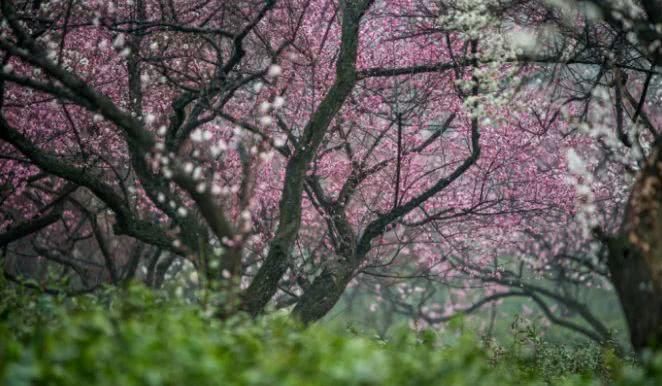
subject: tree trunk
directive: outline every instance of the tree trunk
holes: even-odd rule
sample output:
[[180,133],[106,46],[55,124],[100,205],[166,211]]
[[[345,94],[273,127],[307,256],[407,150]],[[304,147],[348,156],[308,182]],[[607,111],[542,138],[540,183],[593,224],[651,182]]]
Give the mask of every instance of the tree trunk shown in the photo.
[[353,277],[354,270],[352,265],[348,263],[343,264],[344,260],[338,264],[334,264],[331,266],[327,266],[300,298],[293,311],[294,316],[299,320],[306,324],[314,322],[325,316],[335,305],[341,297],[350,281]]
[[301,206],[307,167],[314,157],[325,136],[329,126],[351,93],[357,80],[356,63],[359,40],[359,32],[360,20],[374,0],[353,1],[341,1],[342,11],[341,39],[340,50],[336,63],[336,79],[306,125],[300,140],[299,147],[288,162],[283,190],[279,206],[280,213],[277,231],[269,246],[267,257],[249,286],[242,294],[242,309],[252,315],[258,315],[277,291],[279,281],[288,269],[289,256],[301,224]]
[[613,283],[618,294],[629,328],[631,342],[635,351],[639,353],[646,348],[654,349],[662,347],[662,161],[661,152],[662,144],[657,143],[655,150],[638,176],[630,196],[620,235],[608,241],[609,250],[608,265]]

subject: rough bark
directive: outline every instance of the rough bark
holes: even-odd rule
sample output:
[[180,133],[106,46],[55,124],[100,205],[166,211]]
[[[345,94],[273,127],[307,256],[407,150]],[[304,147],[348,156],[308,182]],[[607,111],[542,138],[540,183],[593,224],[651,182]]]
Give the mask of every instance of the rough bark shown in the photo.
[[330,124],[351,92],[357,80],[356,62],[359,39],[359,26],[361,18],[373,2],[370,0],[357,2],[343,2],[343,9],[340,53],[336,65],[336,79],[306,126],[299,144],[294,154],[288,162],[282,196],[279,205],[280,214],[278,227],[270,245],[268,255],[248,288],[242,295],[242,309],[253,315],[258,315],[277,291],[279,281],[287,270],[289,255],[299,230],[301,218],[301,206],[307,167],[313,158],[325,135]]
[[339,300],[354,275],[355,270],[353,265],[345,264],[333,264],[326,267],[318,277],[314,281],[311,287],[301,298],[294,308],[293,313],[297,319],[306,324],[319,320],[329,312]]
[[640,352],[646,348],[656,348],[662,346],[662,154],[662,144],[658,142],[655,150],[638,176],[630,196],[625,217],[620,235],[608,241],[609,249],[608,265],[613,283],[618,294],[629,327],[631,342],[635,351]]

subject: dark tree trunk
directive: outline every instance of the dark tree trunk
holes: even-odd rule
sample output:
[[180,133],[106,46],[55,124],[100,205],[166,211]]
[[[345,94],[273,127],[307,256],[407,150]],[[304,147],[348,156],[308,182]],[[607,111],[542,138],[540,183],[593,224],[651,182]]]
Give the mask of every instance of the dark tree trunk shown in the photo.
[[357,80],[356,63],[359,40],[359,32],[360,20],[374,0],[353,1],[341,1],[343,14],[342,18],[340,51],[336,63],[336,79],[305,127],[299,146],[288,162],[283,190],[279,206],[280,212],[278,229],[270,244],[266,259],[249,286],[242,295],[242,309],[252,315],[259,314],[278,289],[278,283],[288,269],[289,255],[301,224],[301,205],[307,168],[314,157],[331,123],[351,93]]
[[341,297],[350,281],[353,277],[354,269],[347,264],[343,265],[338,265],[334,264],[333,267],[326,267],[306,291],[294,308],[293,313],[296,318],[306,324],[314,322],[325,316],[335,305]]
[[613,283],[618,294],[629,328],[631,342],[635,351],[639,353],[646,348],[654,349],[662,347],[662,161],[661,152],[662,144],[658,143],[654,152],[648,159],[645,167],[639,174],[630,196],[620,236],[610,239],[608,265]]
[[662,342],[662,294],[652,283],[652,278],[650,268],[643,257],[632,244],[622,238],[610,240],[610,253],[608,263],[612,281],[619,297],[624,314],[628,325],[631,343],[636,352],[640,352],[646,348],[659,347]]

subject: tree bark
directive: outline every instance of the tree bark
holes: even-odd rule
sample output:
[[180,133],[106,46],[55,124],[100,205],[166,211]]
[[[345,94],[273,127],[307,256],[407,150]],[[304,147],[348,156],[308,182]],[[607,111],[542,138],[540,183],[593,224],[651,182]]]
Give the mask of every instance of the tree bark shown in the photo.
[[346,264],[332,264],[323,269],[322,273],[317,277],[296,305],[292,313],[297,319],[306,324],[314,322],[325,316],[335,305],[341,297],[354,274],[354,266]]
[[620,234],[608,241],[609,250],[608,263],[612,281],[618,294],[629,328],[631,342],[634,349],[638,353],[647,348],[653,349],[662,347],[662,154],[662,143],[658,142],[655,147],[645,166],[638,176],[630,196],[625,217]]
[[268,255],[250,285],[242,295],[242,309],[253,315],[259,314],[278,289],[278,283],[287,270],[289,255],[299,230],[301,219],[301,203],[308,164],[314,157],[332,121],[353,89],[357,79],[356,63],[359,40],[359,26],[362,16],[372,3],[372,0],[364,0],[359,2],[351,1],[342,2],[343,10],[340,53],[336,63],[336,79],[304,129],[302,137],[293,156],[289,160],[287,165],[283,192],[279,205],[280,214],[278,227],[275,236],[270,243]]

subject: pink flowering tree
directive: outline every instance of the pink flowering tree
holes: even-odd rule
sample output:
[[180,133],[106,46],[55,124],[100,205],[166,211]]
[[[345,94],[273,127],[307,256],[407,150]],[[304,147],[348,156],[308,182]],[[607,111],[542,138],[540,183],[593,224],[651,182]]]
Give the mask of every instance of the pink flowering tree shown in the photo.
[[[601,146],[606,139],[595,126],[595,88],[608,77],[618,102],[613,113],[598,116],[621,143],[630,143],[623,114],[634,106],[633,124],[655,125],[654,111],[644,108],[644,97],[632,105],[627,98],[649,88],[654,71],[631,65],[629,53],[613,56],[612,31],[631,31],[652,45],[657,35],[647,29],[633,29],[631,19],[595,20],[582,12],[569,15],[543,2],[485,2],[270,0],[221,1],[211,0],[181,1],[139,0],[83,2],[73,0],[2,1],[0,96],[0,235],[5,277],[50,291],[87,292],[104,283],[120,284],[137,277],[158,288],[178,270],[190,269],[189,281],[211,293],[225,294],[214,303],[221,315],[242,310],[256,316],[270,304],[293,307],[293,313],[306,323],[320,319],[332,309],[347,288],[369,277],[412,273],[438,282],[485,286],[485,299],[453,306],[437,304],[411,314],[432,323],[508,296],[529,296],[554,320],[546,301],[564,302],[578,310],[593,329],[580,331],[602,342],[610,334],[583,304],[525,282],[502,261],[516,258],[542,275],[585,286],[603,277],[613,282],[624,300],[623,286],[644,283],[614,265],[613,218],[622,219],[631,180],[624,173],[629,166],[614,148]],[[559,39],[532,43],[532,30],[555,25]],[[660,319],[652,315],[635,347],[643,346]],[[655,129],[645,139],[641,159],[654,156]],[[595,81],[573,78],[581,67],[599,68]],[[585,36],[567,20],[584,20],[594,33]],[[632,73],[632,81],[624,88],[622,76]],[[53,280],[69,280],[66,286],[53,287]],[[658,53],[645,58],[653,69]],[[627,16],[642,21],[651,12]],[[644,258],[634,271],[643,276]]]

